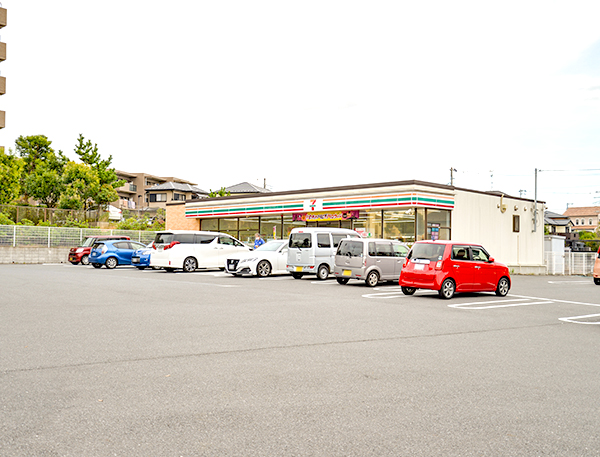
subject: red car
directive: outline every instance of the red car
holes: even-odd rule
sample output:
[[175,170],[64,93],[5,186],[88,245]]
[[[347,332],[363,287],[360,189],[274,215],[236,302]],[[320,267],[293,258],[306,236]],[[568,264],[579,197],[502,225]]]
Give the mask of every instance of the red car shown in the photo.
[[511,281],[509,271],[506,265],[495,261],[481,245],[448,241],[419,241],[414,244],[408,255],[400,275],[399,282],[404,294],[411,295],[418,289],[437,290],[441,298],[448,299],[452,298],[456,292],[494,292],[499,296],[506,296],[511,286]]
[[93,236],[87,237],[85,241],[82,246],[71,248],[68,257],[68,261],[74,265],[81,263],[83,265],[89,265],[89,255],[91,251],[93,245],[96,241],[101,240],[130,240],[130,236],[108,235],[101,235],[99,236]]

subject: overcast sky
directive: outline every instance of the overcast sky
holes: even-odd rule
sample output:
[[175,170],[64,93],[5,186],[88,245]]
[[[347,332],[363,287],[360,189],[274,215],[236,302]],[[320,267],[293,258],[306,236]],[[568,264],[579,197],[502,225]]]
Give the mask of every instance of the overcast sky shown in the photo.
[[584,206],[600,202],[600,1],[586,1],[326,1],[204,1],[196,0],[95,2],[76,0],[1,0],[8,13],[8,26],[0,31],[1,41],[7,42],[7,60],[0,65],[0,73],[7,78],[7,94],[0,98],[0,109],[5,110],[7,127],[0,132],[0,144],[12,148],[18,135],[43,134],[71,158],[78,133],[98,144],[102,156],[112,155],[116,169],[189,179],[205,191],[246,181],[266,185],[274,191],[414,179],[449,184],[452,166],[457,186],[534,197],[534,168],[540,168],[538,195],[552,210],[563,213],[567,205]]

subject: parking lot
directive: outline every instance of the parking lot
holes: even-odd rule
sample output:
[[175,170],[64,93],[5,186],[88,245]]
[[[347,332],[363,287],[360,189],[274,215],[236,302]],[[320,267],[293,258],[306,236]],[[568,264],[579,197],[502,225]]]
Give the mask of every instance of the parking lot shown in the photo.
[[504,299],[493,294],[458,294],[451,300],[440,300],[435,292],[421,291],[406,297],[395,284],[369,288],[357,281],[341,286],[334,280],[318,281],[313,277],[235,278],[220,271],[176,273],[120,267],[113,270],[58,264],[54,265],[0,265],[0,455],[139,456],[401,456],[600,455],[598,340],[600,336],[600,288],[587,277],[514,276],[511,292]]

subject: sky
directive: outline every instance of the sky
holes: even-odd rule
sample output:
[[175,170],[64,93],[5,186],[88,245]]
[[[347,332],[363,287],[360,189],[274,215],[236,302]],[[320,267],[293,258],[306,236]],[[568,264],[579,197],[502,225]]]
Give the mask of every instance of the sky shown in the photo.
[[197,0],[92,2],[76,0],[0,0],[8,12],[8,26],[0,30],[0,40],[7,43],[7,61],[0,63],[0,75],[7,77],[7,93],[0,98],[0,109],[6,111],[6,128],[0,131],[0,144],[12,149],[17,136],[42,134],[74,161],[74,147],[79,133],[96,144],[104,158],[111,155],[116,169],[188,179],[206,191],[247,181],[278,191],[415,179],[448,185],[452,168],[455,186],[478,190],[494,190],[533,199],[535,195],[535,168],[539,170],[537,196],[553,211],[561,213],[568,207],[600,204],[600,1],[587,1],[373,1],[207,1]]

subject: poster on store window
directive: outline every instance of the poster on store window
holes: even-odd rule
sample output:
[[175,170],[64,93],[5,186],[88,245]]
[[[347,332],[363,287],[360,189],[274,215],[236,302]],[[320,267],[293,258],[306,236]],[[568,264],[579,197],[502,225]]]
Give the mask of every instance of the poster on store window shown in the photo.
[[440,224],[427,224],[431,227],[429,228],[430,234],[430,239],[434,241],[439,240],[439,238]]

